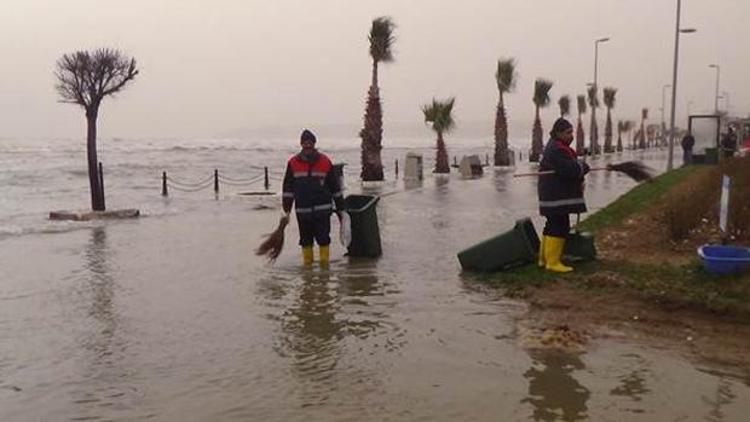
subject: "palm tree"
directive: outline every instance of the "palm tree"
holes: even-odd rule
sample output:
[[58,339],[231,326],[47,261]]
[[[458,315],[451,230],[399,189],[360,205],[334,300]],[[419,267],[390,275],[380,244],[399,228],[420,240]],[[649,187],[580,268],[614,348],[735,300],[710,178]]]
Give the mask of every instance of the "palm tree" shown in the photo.
[[585,154],[585,138],[583,126],[582,121],[582,114],[586,113],[587,104],[586,103],[586,97],[583,95],[577,95],[577,105],[578,117],[576,135],[576,150],[578,155],[580,156]]
[[496,111],[495,130],[495,141],[494,164],[497,166],[505,166],[510,165],[510,160],[508,146],[508,132],[507,121],[504,104],[504,99],[503,95],[514,90],[517,78],[515,70],[515,62],[513,58],[498,60],[495,77],[499,93],[499,98]]
[[392,49],[395,39],[393,33],[395,26],[390,17],[378,17],[372,21],[371,29],[368,37],[370,44],[370,55],[372,59],[372,81],[368,93],[366,111],[364,117],[364,127],[360,132],[362,153],[361,158],[362,163],[361,180],[366,181],[382,181],[384,177],[381,157],[382,141],[382,109],[379,95],[378,76],[378,66],[380,62],[386,63],[394,60]]
[[617,89],[612,87],[606,87],[603,91],[603,99],[605,106],[607,109],[607,116],[605,128],[605,136],[604,153],[610,153],[614,151],[612,144],[612,139],[613,131],[611,115],[611,109],[615,106]]
[[623,152],[622,134],[623,132],[628,133],[632,128],[632,121],[628,120],[619,120],[617,127],[618,134],[616,150],[618,152]]
[[444,133],[448,133],[456,126],[452,116],[452,109],[456,98],[452,97],[444,101],[439,101],[433,98],[432,103],[423,105],[422,109],[426,123],[431,123],[431,127],[437,133],[436,151],[436,160],[434,173],[439,173],[446,174],[450,172],[448,160],[448,156],[443,136]]
[[532,146],[529,160],[532,162],[538,162],[543,149],[543,131],[539,114],[539,110],[549,105],[550,101],[549,92],[553,86],[553,82],[545,79],[539,78],[535,82],[533,101],[535,105],[535,119],[532,134]]
[[558,101],[558,105],[560,109],[560,117],[564,117],[571,113],[570,112],[570,96],[568,95],[564,95],[560,97]]
[[600,148],[598,142],[598,127],[596,119],[596,109],[599,104],[597,87],[595,85],[591,85],[587,91],[589,105],[591,108],[591,117],[590,140],[590,152],[595,155],[600,153]]
[[627,120],[623,122],[623,132],[627,134],[629,139],[628,142],[630,149],[637,149],[637,146],[634,140],[633,134],[633,130],[635,127],[635,122],[632,120]]
[[645,149],[646,147],[646,141],[645,121],[648,117],[648,108],[642,108],[641,119],[641,125],[640,132],[639,143],[638,147],[641,149]]

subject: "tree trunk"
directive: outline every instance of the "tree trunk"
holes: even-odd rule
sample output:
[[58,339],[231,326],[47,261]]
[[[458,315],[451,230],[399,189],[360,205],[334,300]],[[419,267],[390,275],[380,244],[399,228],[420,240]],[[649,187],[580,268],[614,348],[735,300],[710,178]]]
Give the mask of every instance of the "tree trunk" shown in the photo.
[[496,166],[506,166],[510,165],[508,142],[507,119],[505,114],[503,96],[501,91],[496,111],[495,134],[495,141],[494,164]]
[[448,160],[448,156],[446,146],[443,137],[442,131],[437,131],[437,145],[436,160],[435,169],[434,173],[448,174],[450,171]]
[[622,131],[619,129],[619,125],[618,127],[618,134],[616,150],[617,152],[621,152],[623,151],[622,138]]
[[644,121],[642,120],[641,124],[641,128],[639,142],[639,148],[641,149],[645,149],[646,147],[646,136],[644,126]]
[[596,108],[592,106],[591,109],[591,117],[590,140],[590,153],[597,156],[600,152],[600,148],[598,142],[598,128],[596,118]]
[[578,156],[585,155],[585,137],[582,122],[581,113],[579,113],[578,118],[576,134],[576,151]]
[[539,106],[536,106],[536,110],[535,119],[532,132],[532,144],[531,153],[529,157],[529,162],[538,162],[543,148],[543,131],[540,119],[539,112]]
[[105,207],[103,193],[101,187],[98,169],[98,162],[96,141],[97,135],[97,127],[96,129],[98,111],[95,106],[86,112],[87,124],[87,156],[88,172],[90,187],[91,203],[93,211],[104,211]]
[[379,94],[377,71],[377,62],[373,60],[372,80],[372,84],[369,89],[363,128],[360,132],[362,153],[361,158],[362,169],[360,178],[364,181],[380,181],[384,180],[383,169],[381,158],[382,140],[382,111]]
[[611,108],[607,106],[607,115],[605,129],[605,135],[604,152],[609,153],[613,152],[612,139],[613,132],[611,116]]

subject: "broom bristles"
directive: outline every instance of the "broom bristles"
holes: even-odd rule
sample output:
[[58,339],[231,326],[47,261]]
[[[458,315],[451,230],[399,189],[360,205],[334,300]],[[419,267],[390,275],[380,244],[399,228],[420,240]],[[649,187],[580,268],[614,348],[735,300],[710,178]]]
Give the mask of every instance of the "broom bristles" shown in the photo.
[[281,253],[284,243],[284,232],[285,228],[288,223],[288,218],[282,218],[277,227],[272,233],[268,234],[266,238],[256,250],[255,254],[259,256],[265,255],[268,260],[272,262],[276,260]]
[[628,161],[617,164],[610,164],[607,166],[607,170],[620,172],[625,174],[636,181],[640,182],[643,181],[652,181],[654,170],[637,161]]

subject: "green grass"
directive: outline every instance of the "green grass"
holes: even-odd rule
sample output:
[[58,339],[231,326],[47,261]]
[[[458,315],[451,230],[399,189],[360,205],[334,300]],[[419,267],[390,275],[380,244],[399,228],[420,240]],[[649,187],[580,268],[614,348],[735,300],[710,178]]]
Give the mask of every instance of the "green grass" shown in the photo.
[[[695,260],[686,265],[657,264],[647,264],[624,261],[596,261],[574,264],[575,271],[567,274],[550,273],[533,264],[507,271],[489,274],[471,276],[471,280],[502,290],[510,297],[524,298],[533,294],[532,287],[542,287],[545,283],[557,279],[581,291],[601,289],[638,295],[647,301],[661,304],[669,308],[687,308],[750,318],[750,273],[739,276],[719,277],[704,272],[699,261]],[[656,178],[652,182],[639,185],[581,223],[579,228],[592,232],[621,224],[628,218],[643,212],[675,186],[698,172],[705,171],[704,166],[688,166],[664,174]],[[612,276],[617,282],[608,281]],[[602,275],[607,276],[602,283]]]
[[642,183],[620,197],[609,205],[588,217],[577,226],[582,230],[594,232],[602,228],[615,226],[620,224],[628,217],[646,209],[660,197],[692,174],[700,170],[701,166],[686,166],[658,176],[649,183]]

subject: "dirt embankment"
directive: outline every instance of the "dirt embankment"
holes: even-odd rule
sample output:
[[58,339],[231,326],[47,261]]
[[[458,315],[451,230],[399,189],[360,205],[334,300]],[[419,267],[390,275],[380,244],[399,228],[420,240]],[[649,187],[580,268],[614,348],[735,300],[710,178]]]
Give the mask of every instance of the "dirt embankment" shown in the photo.
[[[717,243],[721,238],[713,205],[703,203],[708,210],[699,214],[696,222],[676,241],[671,226],[669,208],[682,198],[693,196],[693,203],[680,204],[689,207],[702,202],[694,191],[701,178],[707,178],[706,173],[716,171],[709,168],[692,173],[674,186],[663,197],[617,224],[595,230],[599,260],[578,265],[574,273],[561,276],[541,272],[547,280],[523,288],[520,293],[530,304],[525,324],[536,337],[532,343],[546,337],[553,348],[558,344],[553,341],[557,332],[591,345],[599,338],[619,337],[676,350],[698,359],[750,368],[750,274],[725,278],[712,276],[702,271],[696,252],[697,246],[707,243]],[[713,201],[718,194],[703,192],[704,201]],[[735,228],[736,232],[743,234],[743,228]],[[573,345],[572,349],[588,346]],[[569,331],[577,333],[571,337]]]

